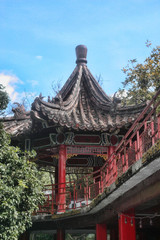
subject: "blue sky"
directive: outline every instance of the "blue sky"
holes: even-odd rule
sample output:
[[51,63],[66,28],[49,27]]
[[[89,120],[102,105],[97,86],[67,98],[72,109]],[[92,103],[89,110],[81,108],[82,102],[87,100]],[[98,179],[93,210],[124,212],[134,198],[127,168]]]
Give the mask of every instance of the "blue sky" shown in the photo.
[[62,86],[64,84],[76,65],[75,47],[80,44],[85,44],[88,49],[88,67],[94,76],[102,75],[103,80],[103,87],[106,93],[110,95],[117,91],[126,77],[120,70],[126,66],[129,59],[137,58],[141,63],[149,54],[150,50],[146,48],[145,43],[147,39],[151,41],[153,46],[160,45],[160,0],[73,0],[0,0],[0,82],[6,86],[12,101],[20,101],[26,95],[30,96],[30,99],[42,92],[43,96],[54,95],[51,87],[53,82],[60,81]]

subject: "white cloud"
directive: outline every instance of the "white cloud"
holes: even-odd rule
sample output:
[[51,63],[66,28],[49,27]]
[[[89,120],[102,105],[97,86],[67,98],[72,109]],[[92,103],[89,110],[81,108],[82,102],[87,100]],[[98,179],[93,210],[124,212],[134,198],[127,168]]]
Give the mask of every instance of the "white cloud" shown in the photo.
[[[24,90],[20,92],[19,93],[16,89],[19,84],[23,84],[23,82],[15,75],[8,73],[1,72],[0,75],[0,84],[1,84],[5,87],[5,91],[7,92],[9,96],[11,101],[10,102],[7,110],[9,113],[10,114],[12,108],[12,104],[15,102],[19,102],[20,104],[24,104],[26,110],[29,110],[31,106],[31,104],[37,95],[37,93],[35,92],[27,92]],[[30,81],[32,85],[36,85],[39,83],[36,81]]]
[[35,59],[42,60],[43,57],[39,55],[35,57],[37,58]]
[[23,84],[22,80],[21,82],[20,80],[17,76],[10,74],[0,73],[0,84],[2,84],[5,88],[5,89],[7,92],[12,102],[17,101],[19,93],[14,89],[16,89],[16,85],[19,84]]

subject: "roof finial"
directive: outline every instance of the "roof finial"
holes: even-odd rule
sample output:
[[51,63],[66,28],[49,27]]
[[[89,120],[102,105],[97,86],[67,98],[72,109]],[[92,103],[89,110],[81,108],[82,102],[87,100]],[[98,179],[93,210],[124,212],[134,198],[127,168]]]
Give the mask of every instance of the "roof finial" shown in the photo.
[[87,47],[84,45],[78,45],[76,48],[76,54],[77,58],[76,63],[79,64],[86,64],[87,62],[86,58],[87,56]]

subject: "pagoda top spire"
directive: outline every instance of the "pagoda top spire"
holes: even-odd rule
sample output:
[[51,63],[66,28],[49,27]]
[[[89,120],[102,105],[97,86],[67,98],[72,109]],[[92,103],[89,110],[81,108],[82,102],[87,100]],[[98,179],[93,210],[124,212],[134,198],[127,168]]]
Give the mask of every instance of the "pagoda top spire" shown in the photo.
[[76,52],[77,59],[76,62],[78,64],[86,64],[87,62],[86,58],[87,56],[87,47],[84,45],[78,45],[75,50]]

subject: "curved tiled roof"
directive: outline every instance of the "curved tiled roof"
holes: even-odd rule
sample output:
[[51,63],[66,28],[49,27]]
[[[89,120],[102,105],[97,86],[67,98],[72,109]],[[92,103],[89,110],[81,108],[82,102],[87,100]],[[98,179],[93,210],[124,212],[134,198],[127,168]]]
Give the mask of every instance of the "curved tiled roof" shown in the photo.
[[35,99],[34,103],[32,105],[32,116],[36,119],[49,121],[60,126],[64,126],[68,128],[92,131],[105,131],[111,128],[122,127],[122,126],[132,122],[135,120],[144,107],[144,105],[126,107],[122,107],[114,101],[108,96],[104,92],[96,80],[92,75],[87,67],[86,62],[87,62],[83,52],[87,48],[81,44],[78,50],[82,52],[78,55],[77,60],[77,65],[73,72],[61,90],[55,98],[50,101],[46,102],[40,97]]
[[30,118],[22,119],[17,120],[19,119],[17,119],[12,118],[8,119],[5,119],[5,121],[3,123],[4,128],[6,132],[12,135],[12,137],[16,137],[22,135],[26,133],[30,133],[29,132],[31,128],[32,122]]
[[12,135],[12,137],[16,138],[17,137],[25,134],[30,132],[32,125],[32,121],[30,117],[30,112],[23,112],[23,114],[21,114],[21,113],[17,115],[15,113],[13,117],[9,117],[1,119],[1,120],[3,123],[4,128],[6,132]]
[[44,121],[49,122],[49,125],[63,126],[70,129],[93,131],[112,131],[127,125],[128,123],[132,123],[142,111],[144,107],[144,105],[129,106],[123,107],[119,104],[116,98],[109,98],[103,90],[94,77],[93,77],[86,64],[87,62],[86,57],[87,53],[87,49],[83,44],[76,47],[77,61],[77,65],[67,81],[56,97],[51,100],[44,101],[42,96],[37,97],[33,103],[31,112],[25,112],[23,105],[17,104],[18,108],[13,109],[14,113],[14,117],[6,118],[2,120],[6,131],[14,137],[20,136],[32,132],[33,129],[38,128],[32,123],[38,121]]

